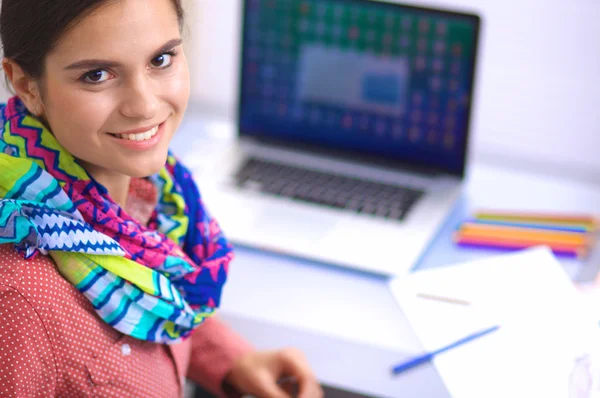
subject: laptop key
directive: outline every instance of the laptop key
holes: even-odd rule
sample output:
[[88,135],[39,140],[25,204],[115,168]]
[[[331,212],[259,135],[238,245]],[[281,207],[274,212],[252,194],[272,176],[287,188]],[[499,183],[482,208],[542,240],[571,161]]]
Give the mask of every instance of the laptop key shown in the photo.
[[375,213],[377,208],[375,204],[368,202],[364,204],[361,209],[360,212],[366,214],[370,214],[370,215]]
[[268,193],[279,195],[282,191],[285,186],[285,184],[280,182],[275,182],[277,183],[271,183],[264,186],[263,187],[263,192]]
[[376,210],[375,215],[378,217],[383,218],[387,218],[388,215],[390,211],[390,210],[387,206],[385,207],[378,207]]
[[362,202],[357,200],[351,199],[346,205],[346,209],[350,210],[351,211],[358,211],[361,209],[362,203]]
[[348,198],[341,196],[339,196],[335,198],[334,203],[336,207],[342,208],[346,208],[348,204]]
[[393,209],[391,209],[388,215],[388,218],[396,220],[401,220],[404,216],[404,211],[400,210],[402,209],[395,208]]

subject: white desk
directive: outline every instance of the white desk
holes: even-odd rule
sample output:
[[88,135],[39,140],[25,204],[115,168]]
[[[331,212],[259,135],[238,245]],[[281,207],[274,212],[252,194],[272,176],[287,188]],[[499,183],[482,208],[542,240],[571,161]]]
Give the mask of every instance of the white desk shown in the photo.
[[[237,246],[237,256],[231,267],[222,302],[221,317],[261,349],[293,345],[304,351],[321,381],[326,384],[379,397],[413,397],[446,398],[448,394],[432,366],[428,365],[394,378],[389,373],[389,367],[406,356],[420,351],[420,344],[387,288],[387,280],[382,277]],[[441,266],[490,255],[488,251],[456,248],[449,239],[452,229],[474,208],[505,208],[589,212],[600,214],[600,186],[590,186],[543,176],[494,168],[478,163],[469,170],[463,198],[419,264],[418,268]],[[217,152],[233,137],[232,125],[220,122],[205,122],[200,116],[189,114],[171,147],[193,170],[195,158]],[[581,264],[575,261],[564,261],[565,266],[572,278],[595,272],[600,263]]]

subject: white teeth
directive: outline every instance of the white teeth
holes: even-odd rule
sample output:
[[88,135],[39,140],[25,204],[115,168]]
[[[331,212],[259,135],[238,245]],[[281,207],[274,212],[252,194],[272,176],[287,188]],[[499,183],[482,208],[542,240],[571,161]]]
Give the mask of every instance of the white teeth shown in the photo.
[[156,135],[158,131],[159,127],[160,126],[157,126],[152,129],[143,133],[133,134],[115,134],[115,136],[121,139],[123,139],[135,141],[145,141],[150,139]]

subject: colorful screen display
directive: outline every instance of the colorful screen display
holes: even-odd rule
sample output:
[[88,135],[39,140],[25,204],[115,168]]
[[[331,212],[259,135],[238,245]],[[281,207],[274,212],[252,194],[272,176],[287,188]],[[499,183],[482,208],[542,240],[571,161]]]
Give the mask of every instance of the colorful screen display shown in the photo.
[[477,16],[430,10],[367,0],[246,0],[244,8],[241,83],[239,110],[240,132],[245,135],[276,139],[290,143],[304,143],[389,160],[410,163],[459,175],[463,174],[473,87],[479,20]]

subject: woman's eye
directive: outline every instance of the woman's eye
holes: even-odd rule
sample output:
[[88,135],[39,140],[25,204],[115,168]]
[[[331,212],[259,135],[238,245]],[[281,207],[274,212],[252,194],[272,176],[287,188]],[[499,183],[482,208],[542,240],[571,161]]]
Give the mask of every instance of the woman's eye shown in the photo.
[[152,66],[156,67],[157,68],[165,68],[171,65],[173,56],[173,54],[165,53],[164,53],[152,59],[151,62]]
[[101,83],[110,79],[110,75],[109,72],[102,70],[95,70],[97,71],[92,71],[85,74],[82,79],[84,82],[92,84],[97,84]]

